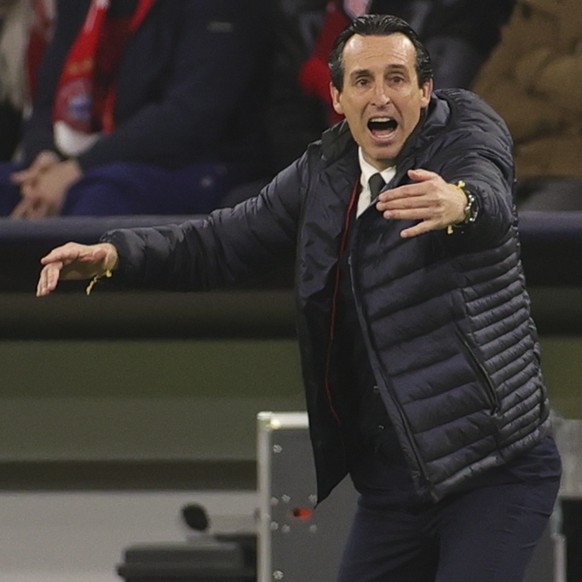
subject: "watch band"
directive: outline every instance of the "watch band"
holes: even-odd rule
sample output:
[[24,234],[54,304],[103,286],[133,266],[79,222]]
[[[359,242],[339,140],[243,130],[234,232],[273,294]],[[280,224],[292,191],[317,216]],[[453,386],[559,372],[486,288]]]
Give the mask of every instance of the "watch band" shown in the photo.
[[465,183],[463,180],[459,180],[454,186],[459,190],[463,192],[467,198],[467,203],[464,209],[464,219],[460,222],[453,224],[447,226],[447,234],[453,234],[454,230],[475,222],[477,218],[478,214],[477,201],[475,195],[467,188]]

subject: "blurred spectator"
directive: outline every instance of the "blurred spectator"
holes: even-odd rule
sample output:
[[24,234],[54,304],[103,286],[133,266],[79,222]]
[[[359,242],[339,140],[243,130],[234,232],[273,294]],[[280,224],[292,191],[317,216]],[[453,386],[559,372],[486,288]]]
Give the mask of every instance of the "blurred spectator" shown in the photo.
[[51,33],[52,28],[54,5],[53,0],[0,0],[0,160],[5,161],[12,159],[20,139],[22,118],[29,112],[31,96],[34,90],[37,68]]
[[323,24],[325,16],[325,7],[328,0],[276,0],[274,28],[276,29],[276,45],[272,64],[273,70],[269,99],[268,124],[271,134],[271,158],[274,173],[287,166],[304,152],[306,144],[318,138],[326,127],[325,104],[315,96],[306,94],[298,82],[298,74],[303,63],[309,58]]
[[480,68],[500,39],[500,32],[513,10],[515,0],[420,0],[329,0],[327,7],[327,16],[312,54],[302,67],[300,73],[300,82],[306,93],[316,95],[329,106],[330,124],[338,120],[331,107],[329,91],[329,74],[327,66],[327,57],[339,32],[345,28],[351,19],[366,13],[393,14],[404,19],[416,30],[431,55],[433,64],[435,88],[450,87],[469,88]]
[[582,2],[578,0],[518,0],[516,8],[499,45],[483,68],[474,86],[475,91],[487,100],[506,120],[514,138],[517,179],[517,200],[519,209],[544,210],[582,210],[582,166],[580,159],[582,152]]
[[23,161],[19,172],[12,164],[0,168],[0,214],[22,219],[60,215],[174,214],[209,212],[232,185],[255,177],[260,170],[259,98],[262,79],[261,57],[265,53],[263,25],[257,26],[260,0],[58,0],[55,32],[40,69],[32,115],[25,128],[22,143]]
[[318,139],[327,126],[326,104],[314,95],[307,95],[298,83],[298,76],[301,65],[309,58],[325,19],[325,8],[328,0],[267,0],[270,9],[268,17],[272,18],[273,42],[268,75],[269,83],[265,94],[266,102],[263,117],[265,122],[267,150],[265,174],[255,181],[233,189],[222,201],[222,206],[232,206],[239,202],[257,194],[264,185],[270,181],[275,174],[303,154],[307,144]]

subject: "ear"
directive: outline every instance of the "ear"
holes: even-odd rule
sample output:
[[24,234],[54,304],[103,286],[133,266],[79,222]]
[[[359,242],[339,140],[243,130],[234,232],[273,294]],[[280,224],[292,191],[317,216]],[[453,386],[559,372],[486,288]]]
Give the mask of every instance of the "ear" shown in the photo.
[[433,89],[433,80],[431,79],[424,83],[421,88],[421,107],[425,108],[429,104]]
[[343,116],[343,109],[340,100],[341,92],[330,82],[330,92],[332,100],[333,107],[336,113]]

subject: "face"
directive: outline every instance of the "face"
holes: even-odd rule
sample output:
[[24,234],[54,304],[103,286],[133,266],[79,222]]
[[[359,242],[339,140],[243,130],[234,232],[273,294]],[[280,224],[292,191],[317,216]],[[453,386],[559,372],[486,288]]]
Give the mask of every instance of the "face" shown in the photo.
[[368,36],[354,35],[347,42],[343,52],[344,70],[344,84],[341,92],[332,86],[331,91],[335,111],[344,115],[355,140],[362,149],[364,159],[381,171],[393,165],[405,142],[420,121],[421,109],[428,105],[432,88],[432,80],[419,87],[415,65],[416,61],[416,48],[405,35],[397,33],[387,36]]

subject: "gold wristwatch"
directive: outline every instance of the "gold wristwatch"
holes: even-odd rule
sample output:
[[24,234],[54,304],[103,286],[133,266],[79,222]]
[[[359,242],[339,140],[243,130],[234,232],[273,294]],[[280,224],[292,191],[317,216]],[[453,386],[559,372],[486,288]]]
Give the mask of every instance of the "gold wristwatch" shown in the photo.
[[463,192],[467,198],[467,204],[464,209],[464,219],[460,222],[447,226],[447,234],[452,234],[456,228],[462,228],[462,227],[475,222],[478,216],[478,209],[477,200],[475,196],[467,187],[464,181],[461,180],[454,186]]

